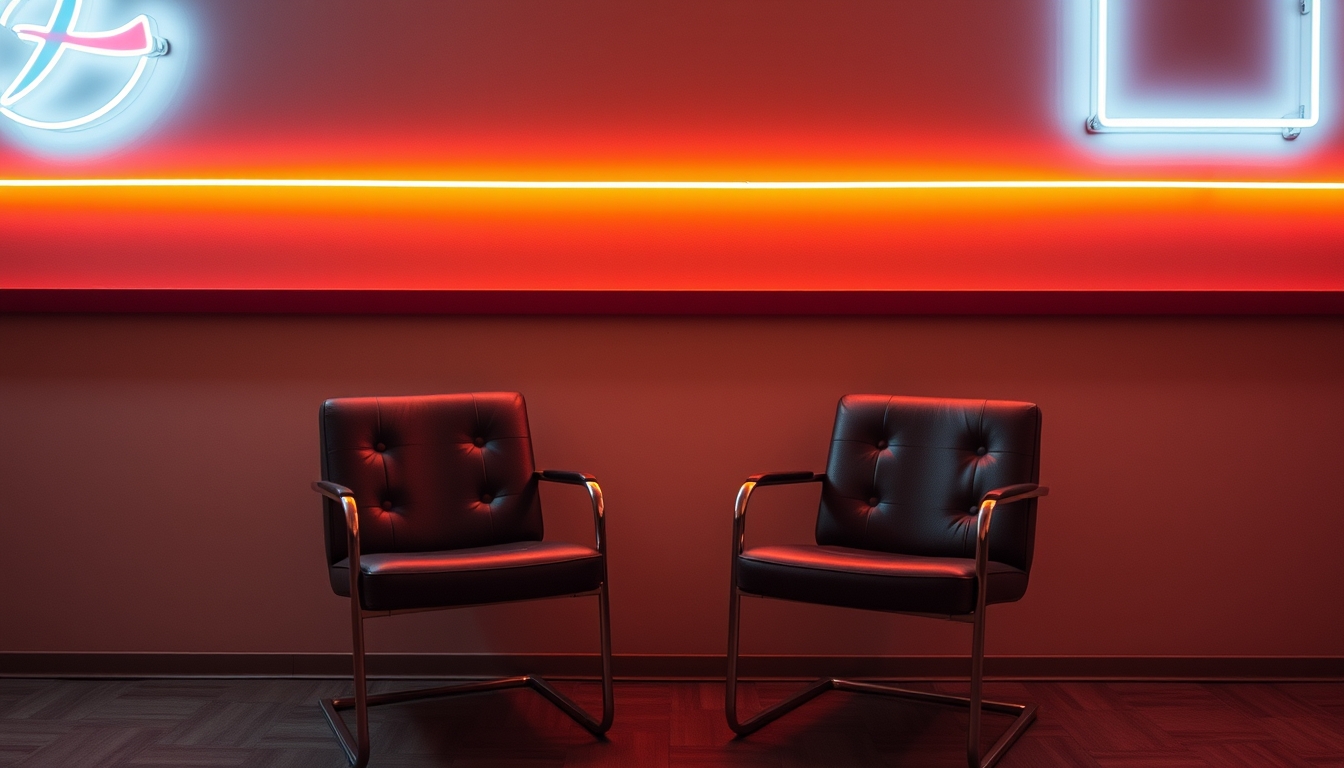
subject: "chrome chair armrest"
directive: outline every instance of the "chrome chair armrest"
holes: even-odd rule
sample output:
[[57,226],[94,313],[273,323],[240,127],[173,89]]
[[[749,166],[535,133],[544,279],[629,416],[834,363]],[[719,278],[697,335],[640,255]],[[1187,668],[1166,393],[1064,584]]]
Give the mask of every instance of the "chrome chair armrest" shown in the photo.
[[[361,551],[358,512],[353,492],[348,488],[329,481],[316,481],[311,484],[312,489],[324,497],[340,504],[344,514],[347,530],[347,549],[349,580],[349,593],[351,604],[352,620],[358,621],[362,610],[362,601],[360,591],[360,557]],[[360,737],[367,743],[366,734]]]
[[316,481],[311,484],[312,489],[327,498],[340,504],[343,510],[348,531],[358,541],[359,529],[357,507],[354,497],[353,491],[341,485],[327,481]]
[[597,482],[596,477],[590,474],[576,471],[554,470],[541,470],[535,473],[537,479],[552,482],[579,485],[583,485],[589,482]]
[[1022,483],[1003,487],[992,490],[985,494],[982,501],[993,501],[999,504],[1005,504],[1027,499],[1048,495],[1050,488],[1033,483]]
[[789,484],[819,481],[825,476],[808,471],[787,471],[758,474],[750,476],[747,481],[759,486]]
[[977,516],[977,531],[975,553],[975,568],[978,594],[977,611],[983,611],[986,591],[983,587],[986,578],[989,545],[988,538],[994,510],[999,505],[1048,495],[1050,488],[1032,483],[1024,483],[997,488],[986,493],[982,499]]
[[346,487],[330,481],[314,481],[311,486],[313,490],[335,501],[340,501],[341,497],[353,497],[353,491]]
[[588,493],[592,506],[594,520],[596,547],[600,554],[606,555],[605,515],[603,494],[595,476],[580,472],[557,470],[542,470],[534,473],[534,478],[541,481],[584,486]]
[[998,488],[987,492],[982,499],[977,516],[976,558],[978,575],[983,575],[983,570],[980,566],[981,561],[987,559],[987,539],[994,509],[999,505],[1048,495],[1050,488],[1032,483],[1025,483]]
[[746,514],[751,495],[757,487],[823,481],[826,475],[805,471],[791,471],[757,474],[751,475],[741,486],[736,498],[734,510],[734,564],[736,560],[736,556],[742,552],[745,536]]
[[352,496],[356,493],[343,486],[339,483],[332,483],[331,480],[313,480],[313,490],[318,492],[334,502],[339,502],[342,496]]

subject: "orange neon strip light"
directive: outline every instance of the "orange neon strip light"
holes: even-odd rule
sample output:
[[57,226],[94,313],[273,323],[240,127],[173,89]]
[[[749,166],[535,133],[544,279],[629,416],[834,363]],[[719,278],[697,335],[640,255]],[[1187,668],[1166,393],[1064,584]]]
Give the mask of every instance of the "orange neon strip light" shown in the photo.
[[191,188],[304,188],[535,190],[705,190],[730,191],[781,190],[918,190],[999,189],[1022,190],[1115,189],[1179,189],[1297,191],[1344,191],[1344,181],[1311,182],[1163,180],[906,180],[806,181],[578,180],[420,180],[362,179],[130,178],[108,179],[0,179],[0,188]]

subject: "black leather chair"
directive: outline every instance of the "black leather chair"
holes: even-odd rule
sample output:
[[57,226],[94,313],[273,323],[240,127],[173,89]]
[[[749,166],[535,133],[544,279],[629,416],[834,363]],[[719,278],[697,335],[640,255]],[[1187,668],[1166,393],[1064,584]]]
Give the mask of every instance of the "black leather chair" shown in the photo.
[[[1032,562],[1037,497],[1049,492],[1038,484],[1041,411],[1034,404],[1022,402],[852,395],[839,402],[825,474],[790,472],[754,475],[742,486],[736,499],[732,554],[726,713],[730,728],[744,737],[829,689],[878,694],[969,708],[968,764],[973,768],[993,766],[1035,718],[1035,705],[981,701],[986,605],[1014,601],[1025,594]],[[958,697],[835,678],[820,679],[798,694],[743,721],[738,719],[736,696],[741,595],[748,595],[964,621],[973,624],[969,697]],[[755,488],[805,481],[822,484],[815,545],[744,548],[747,506]],[[981,708],[1017,716],[1009,729],[981,759],[979,741]]]
[[[529,685],[598,737],[611,726],[613,711],[610,638],[603,499],[595,477],[577,472],[535,471],[524,398],[518,393],[474,393],[415,397],[342,398],[325,401],[320,410],[322,480],[312,485],[323,496],[327,562],[332,590],[350,600],[353,641],[354,696],[322,701],[322,708],[351,765],[363,768],[369,759],[367,706]],[[528,675],[371,696],[366,693],[363,621],[369,617],[510,601],[585,595],[598,596],[601,641],[603,714],[595,719],[539,677]],[[596,548],[544,540],[538,480],[584,486],[591,499],[596,531]],[[355,708],[357,737],[352,735],[338,710]]]

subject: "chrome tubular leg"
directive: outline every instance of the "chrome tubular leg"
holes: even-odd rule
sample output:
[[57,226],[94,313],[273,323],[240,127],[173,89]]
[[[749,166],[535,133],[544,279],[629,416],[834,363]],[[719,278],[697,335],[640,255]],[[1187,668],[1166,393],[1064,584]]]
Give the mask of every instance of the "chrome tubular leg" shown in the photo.
[[[739,721],[736,706],[737,675],[739,654],[740,594],[734,587],[731,599],[725,709],[730,728],[740,737],[751,733],[828,690],[836,690],[901,698],[916,701],[968,709],[970,717],[967,746],[967,760],[969,768],[992,768],[1035,720],[1038,707],[1034,705],[983,700],[984,629],[982,609],[974,622],[972,651],[971,689],[969,697],[906,689],[888,685],[834,678],[824,678],[816,681],[794,696],[767,709],[744,721]],[[1015,718],[1008,729],[982,757],[979,747],[982,711],[1011,715]]]
[[[366,654],[363,621],[360,611],[360,607],[356,601],[351,601],[352,610],[354,654],[353,671],[354,675],[357,753],[350,761],[355,768],[362,768],[368,763],[370,751],[368,720],[368,702],[366,672]],[[347,745],[347,757],[350,750]]]
[[526,676],[526,683],[568,716],[595,736],[603,738],[602,724],[598,719],[594,718],[571,699],[558,691],[542,678],[537,676]]
[[729,726],[736,733],[742,736],[743,732],[737,716],[737,674],[739,643],[740,609],[740,595],[734,582],[730,591],[729,621],[725,699],[725,712]]
[[[358,600],[351,600],[352,612],[352,646],[354,693],[353,700],[347,699],[322,700],[321,707],[330,727],[340,743],[352,768],[364,768],[368,764],[370,752],[368,725],[368,698],[367,694],[363,622]],[[353,736],[344,720],[339,714],[338,709],[348,708],[352,702],[356,716],[356,732]]]
[[747,720],[735,726],[730,722],[730,726],[740,738],[750,734],[826,692],[831,690],[835,690],[837,681],[832,678],[823,678],[815,681],[793,696],[770,707],[763,710]]
[[[1034,704],[1021,704],[981,699],[981,710],[1014,716],[1014,721],[993,747],[977,759],[976,768],[991,768],[1002,758],[1008,749],[1035,720],[1037,709]],[[967,697],[913,690],[867,682],[840,679],[835,681],[835,689],[849,692],[880,695],[967,709],[971,711],[972,699]]]
[[[320,705],[330,727],[340,743],[352,768],[366,768],[370,757],[368,707],[522,687],[531,687],[596,736],[601,737],[610,729],[614,715],[614,702],[608,590],[604,582],[598,595],[601,640],[603,709],[601,719],[594,718],[540,677],[531,675],[472,681],[431,688],[399,691],[370,696],[367,692],[363,616],[356,602],[352,600],[352,623],[354,696],[321,700]],[[339,712],[348,709],[354,709],[356,726],[354,735]]]
[[984,644],[984,613],[982,600],[981,610],[977,612],[973,625],[972,651],[969,708],[969,722],[967,748],[968,768],[981,768],[980,753],[980,734],[981,730]]
[[739,720],[737,712],[737,693],[740,628],[740,609],[741,595],[734,582],[730,599],[729,636],[725,698],[725,711],[729,726],[739,737],[747,736],[821,694],[836,687],[837,680],[830,678],[824,678],[814,682],[795,695],[764,710],[744,721]]
[[1007,751],[1034,721],[1036,717],[1037,707],[1033,703],[1019,706],[1019,712],[1015,721],[983,757],[980,764],[981,768],[992,768],[1004,755]]
[[[528,678],[521,676],[474,681],[424,689],[406,690],[368,696],[366,700],[368,706],[400,703],[465,694],[500,690],[528,686]],[[356,707],[356,698],[351,697],[332,699],[333,706],[337,711]]]
[[602,738],[612,725],[614,714],[614,701],[608,591],[605,581],[599,591],[599,610],[601,642],[603,707],[601,719],[594,718],[571,699],[558,691],[542,678],[537,676],[527,676],[523,680],[595,736]]
[[[966,697],[900,688],[887,685],[842,679],[837,679],[834,686],[837,690],[894,697],[929,703],[967,708],[971,699]],[[982,709],[1003,714],[1019,715],[1028,705],[986,700],[982,700]]]
[[614,698],[609,596],[607,581],[604,579],[599,596],[599,601],[601,644],[603,715],[597,731],[597,735],[605,734],[611,727],[614,717]]

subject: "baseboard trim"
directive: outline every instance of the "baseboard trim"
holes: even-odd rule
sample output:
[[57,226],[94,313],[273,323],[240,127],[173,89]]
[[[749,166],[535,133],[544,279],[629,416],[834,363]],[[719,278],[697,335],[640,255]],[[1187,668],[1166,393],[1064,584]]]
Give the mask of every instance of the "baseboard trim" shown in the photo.
[[[1296,681],[1311,680],[1344,681],[1344,657],[995,656],[986,659],[987,677],[1009,680]],[[0,653],[0,677],[87,678],[203,677],[334,678],[350,675],[350,657],[345,654],[183,653],[10,653]],[[534,673],[561,679],[591,679],[597,677],[598,661],[594,654],[369,654],[368,665],[371,676],[381,678],[456,678]],[[743,657],[742,676],[759,679],[803,679],[824,676],[844,676],[918,680],[960,679],[968,675],[968,658],[952,656],[822,656],[776,655]],[[723,655],[622,654],[613,658],[616,677],[631,680],[722,680],[726,669]]]

